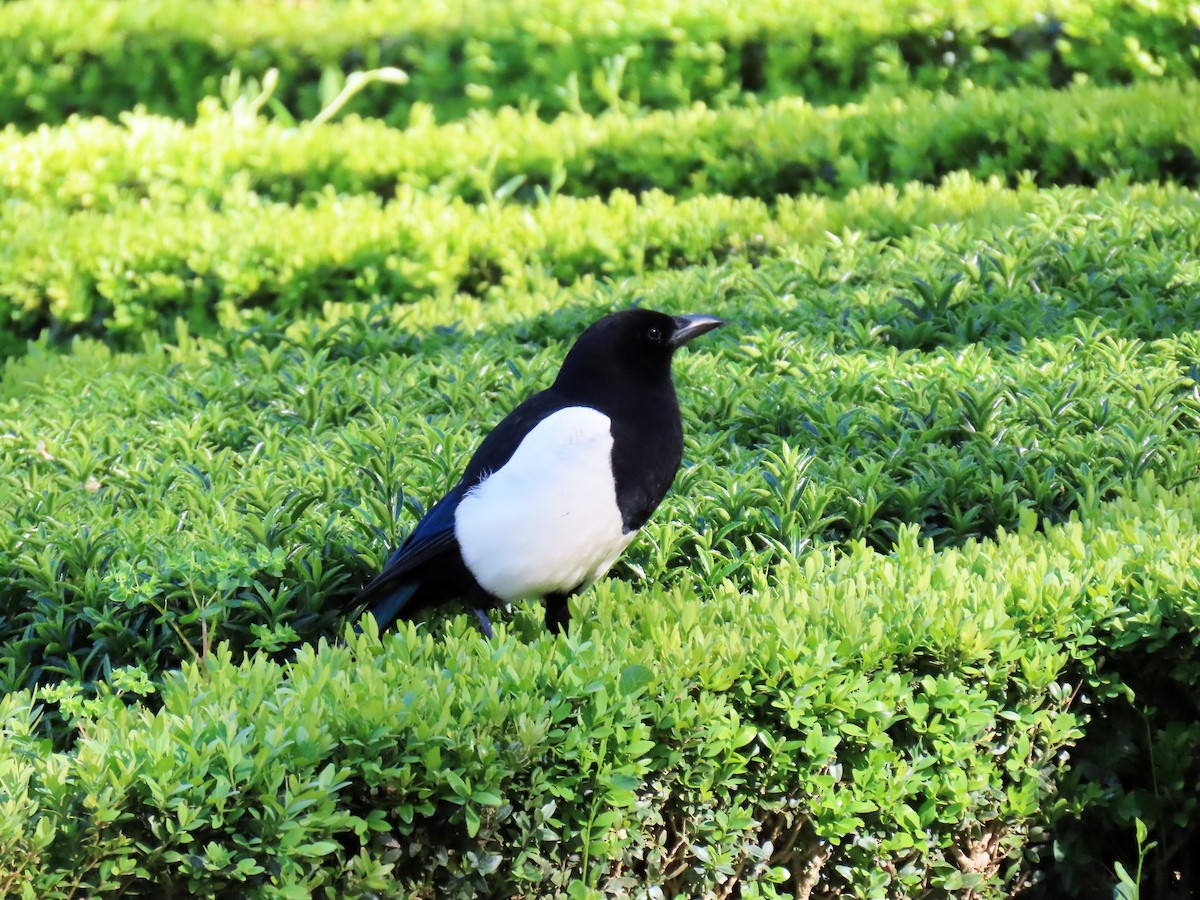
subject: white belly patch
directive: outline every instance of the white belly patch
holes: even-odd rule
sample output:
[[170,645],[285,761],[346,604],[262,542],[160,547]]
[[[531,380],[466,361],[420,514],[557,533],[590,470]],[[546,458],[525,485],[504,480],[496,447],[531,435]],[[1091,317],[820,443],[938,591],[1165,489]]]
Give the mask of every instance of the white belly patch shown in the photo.
[[455,530],[466,564],[482,587],[506,602],[587,587],[609,569],[635,534],[625,532],[617,503],[611,462],[612,440],[609,417],[587,407],[570,407],[551,414],[531,430],[506,464],[471,489],[461,500],[455,514]]

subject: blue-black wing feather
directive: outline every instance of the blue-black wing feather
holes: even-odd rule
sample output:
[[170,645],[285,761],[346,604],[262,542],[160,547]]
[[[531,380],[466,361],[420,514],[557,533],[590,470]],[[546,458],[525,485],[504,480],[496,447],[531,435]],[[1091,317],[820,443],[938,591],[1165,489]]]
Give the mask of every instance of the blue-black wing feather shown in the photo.
[[389,556],[381,572],[358,594],[353,603],[356,608],[366,607],[375,617],[381,630],[387,627],[398,619],[421,587],[420,567],[427,563],[435,563],[440,556],[453,555],[457,547],[454,531],[454,512],[461,495],[457,487],[436,504],[420,521],[408,538]]
[[[508,462],[526,435],[545,417],[571,404],[551,390],[541,392],[522,403],[488,434],[471,458],[459,483],[425,514],[408,537],[388,558],[380,574],[365,586],[352,603],[357,608],[367,607],[375,616],[381,629],[389,626],[409,608],[426,580],[443,589],[473,579],[464,571],[444,571],[464,567],[455,533],[455,514],[462,497],[475,485]],[[421,606],[439,603],[455,598],[451,596],[430,596],[428,590],[421,595]]]
[[454,525],[454,515],[463,492],[457,487],[445,496],[425,515],[403,543],[394,550],[387,560],[381,575],[403,573],[450,550],[455,546]]

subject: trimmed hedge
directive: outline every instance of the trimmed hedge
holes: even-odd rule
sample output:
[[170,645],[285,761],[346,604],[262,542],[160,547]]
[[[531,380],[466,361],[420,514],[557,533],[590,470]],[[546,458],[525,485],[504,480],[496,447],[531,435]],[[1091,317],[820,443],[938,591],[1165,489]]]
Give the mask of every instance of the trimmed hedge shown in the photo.
[[[1184,1],[1043,4],[1006,0],[916,8],[890,3],[493,2],[471,14],[437,4],[0,0],[0,253],[0,450],[0,896],[745,896],[1098,896],[1155,841],[1141,887],[1159,896],[1196,882],[1184,849],[1196,827],[1200,714],[1200,337],[1196,11]],[[688,436],[685,465],[664,507],[607,580],[577,601],[572,635],[552,639],[528,604],[504,615],[491,644],[452,609],[384,638],[351,635],[338,610],[452,477],[485,427],[542,383],[585,322],[634,300],[655,308],[722,313],[732,325],[677,361]],[[356,71],[389,63],[409,71],[410,85],[362,93],[341,125],[302,124]],[[269,66],[282,70],[277,97],[257,93]]]
[[456,194],[473,202],[501,196],[533,203],[546,194],[586,195],[657,190],[684,196],[719,193],[767,200],[808,191],[839,194],[873,183],[934,182],[953,171],[968,170],[982,179],[996,174],[1013,182],[1025,171],[1033,172],[1040,185],[1091,184],[1115,175],[1195,184],[1199,175],[1200,126],[1193,112],[1200,103],[1200,82],[1153,82],[1119,89],[1078,86],[1061,92],[1024,87],[1001,91],[979,89],[953,95],[912,91],[902,97],[875,93],[860,103],[821,109],[795,97],[756,106],[717,110],[702,107],[648,114],[563,115],[552,122],[510,108],[438,125],[430,108],[421,109],[404,130],[357,118],[337,125],[285,127],[242,112],[226,113],[212,101],[194,127],[139,113],[124,117],[121,125],[81,119],[26,136],[9,127],[0,141],[0,182],[8,194],[44,205],[110,209],[123,198],[168,197],[218,202],[236,177],[255,192],[283,202],[303,202],[326,190],[391,197],[401,185]]
[[[401,311],[330,304],[324,323],[267,313],[211,341],[179,337],[177,348],[124,357],[82,342],[68,358],[40,350],[9,366],[0,391],[6,420],[0,481],[0,683],[9,690],[64,678],[89,684],[114,667],[139,663],[153,674],[217,639],[245,648],[277,649],[296,634],[308,640],[328,629],[335,598],[353,593],[470,450],[481,431],[545,379],[572,334],[599,313],[594,298],[575,302],[569,314],[549,315],[565,298],[552,293],[510,309],[515,323],[505,328],[490,305],[484,331],[426,332]],[[641,285],[647,306],[716,311],[735,324],[708,352],[682,360],[690,460],[658,526],[629,551],[618,572],[646,571],[657,582],[693,568],[746,584],[753,570],[800,551],[809,539],[890,547],[906,522],[946,546],[1012,528],[1028,509],[1054,521],[1108,496],[1149,470],[1171,485],[1194,476],[1199,454],[1194,294],[1166,289],[1180,274],[1136,255],[1106,281],[1096,267],[1114,263],[1112,241],[1082,242],[1075,256],[1035,231],[1024,248],[966,242],[980,260],[1020,254],[1029,268],[1020,281],[982,262],[945,311],[916,316],[896,295],[912,288],[916,270],[935,283],[962,251],[951,244],[920,244],[927,268],[912,269],[913,247],[900,245],[871,265],[859,251],[838,262],[811,255],[821,274],[807,278],[794,264],[702,271]],[[928,352],[910,349],[913,336],[938,338]],[[436,322],[446,311],[432,303],[423,313]],[[620,293],[600,308],[628,302]]]
[[[1200,488],[1170,494],[1143,482],[1136,495],[1039,534],[1032,515],[1014,533],[939,554],[907,528],[886,558],[858,544],[841,553],[813,553],[756,578],[753,591],[714,581],[641,590],[605,584],[579,604],[587,610],[569,640],[540,634],[531,614],[486,643],[464,623],[437,637],[410,625],[381,645],[373,633],[304,652],[286,670],[257,656],[239,664],[221,647],[154,689],[134,672],[114,673],[113,690],[85,703],[71,690],[48,693],[66,712],[78,739],[71,753],[54,752],[33,726],[46,700],[17,693],[0,700],[0,785],[0,887],[13,896],[225,894],[290,897],[541,895],[778,897],[817,894],[896,895],[928,891],[997,897],[1019,883],[1023,854],[1034,851],[1037,829],[1060,818],[1066,805],[1053,788],[1091,700],[1111,702],[1108,646],[1153,648],[1165,619],[1200,617],[1192,578],[1200,550]],[[129,700],[149,691],[158,711]]]
[[160,0],[20,0],[0,5],[0,120],[26,128],[79,113],[113,118],[139,104],[170,117],[191,118],[202,98],[223,92],[222,77],[233,69],[260,79],[270,66],[282,71],[284,86],[278,111],[310,118],[339,86],[344,72],[382,65],[398,66],[412,75],[405,90],[368,90],[351,107],[360,113],[403,123],[414,103],[435,103],[442,118],[459,118],[474,109],[514,105],[536,106],[542,115],[636,104],[657,108],[800,93],[818,102],[845,102],[873,85],[956,89],[966,84],[1060,86],[1078,78],[1106,84],[1196,73],[1196,12],[1185,0],[1136,4],[1114,0],[1057,2],[1048,18],[1045,2],[1010,0],[908,7],[889,2],[647,2],[491,2],[467,15],[455,3],[312,3],[298,11],[289,3],[246,4],[237,0],[188,4]]
[[[701,197],[683,201],[656,192],[637,198],[618,192],[607,200],[556,197],[531,208],[497,203],[480,207],[406,191],[386,205],[372,198],[326,196],[309,208],[262,202],[252,194],[228,192],[217,211],[199,202],[124,203],[104,213],[73,213],[15,205],[0,211],[0,228],[13,234],[0,256],[0,312],[10,325],[10,352],[48,326],[57,336],[93,332],[124,343],[139,341],[143,329],[172,331],[175,316],[185,316],[197,330],[211,325],[219,306],[268,306],[278,311],[314,310],[327,300],[406,303],[460,293],[479,296],[519,290],[546,278],[566,286],[587,275],[619,277],[731,256],[776,254],[789,245],[824,243],[826,233],[860,230],[873,237],[906,234],[919,225],[966,217],[980,230],[1016,220],[1022,211],[1048,206],[1029,185],[1012,192],[998,184],[957,176],[939,188],[865,189],[837,202],[814,197],[780,198],[773,209],[757,200]],[[1100,208],[1126,202],[1147,206],[1200,207],[1192,193],[1169,189],[1114,189],[1095,196],[1085,192],[1062,195],[1064,205]]]
[[[1022,228],[937,229],[876,244],[848,235],[771,262],[657,273],[601,299],[606,308],[638,291],[650,307],[715,310],[735,325],[678,365],[689,436],[688,463],[661,514],[616,571],[656,585],[630,610],[633,590],[610,584],[583,599],[578,638],[605,653],[571,692],[615,680],[624,711],[591,718],[576,694],[472,732],[478,743],[571,709],[556,740],[621,726],[585,769],[558,751],[482,769],[455,750],[423,783],[424,756],[370,723],[394,714],[396,678],[426,683],[420,659],[506,697],[477,659],[464,619],[428,638],[407,632],[382,682],[342,655],[328,658],[337,681],[390,699],[358,725],[327,713],[366,696],[301,692],[329,730],[317,739],[298,709],[273,699],[305,671],[236,662],[244,651],[274,653],[330,630],[339,598],[353,593],[491,422],[551,370],[567,340],[599,311],[587,279],[573,293],[500,291],[487,303],[435,298],[399,308],[328,302],[319,317],[257,308],[230,315],[219,334],[125,356],[87,341],[8,363],[1,384],[0,669],[5,693],[41,683],[46,711],[33,725],[28,698],[13,694],[1,757],[0,874],[5,890],[43,896],[81,892],[332,892],[505,893],[554,873],[619,893],[649,878],[681,893],[802,891],[809,865],[827,854],[815,883],[839,891],[1002,890],[1019,880],[1044,826],[1057,822],[1074,853],[1083,834],[1114,850],[1135,814],[1165,833],[1192,815],[1185,806],[1150,802],[1151,778],[1187,784],[1200,739],[1164,698],[1195,686],[1192,634],[1158,579],[1193,577],[1173,556],[1129,589],[1156,604],[1099,632],[1047,611],[1037,628],[1115,648],[1085,693],[1108,724],[1148,720],[1151,739],[1179,765],[1149,769],[1102,737],[1060,778],[1061,751],[1085,722],[1060,716],[1069,693],[1047,685],[1085,677],[1050,644],[1044,658],[1016,633],[1012,659],[967,678],[958,667],[999,640],[964,624],[995,621],[976,606],[945,614],[945,633],[978,640],[965,655],[949,643],[881,644],[880,656],[856,663],[857,631],[829,646],[806,643],[794,683],[755,674],[696,696],[687,667],[636,661],[622,641],[671,660],[652,636],[694,616],[701,633],[737,638],[721,618],[738,610],[749,646],[768,654],[775,615],[792,619],[806,585],[856,585],[865,604],[893,583],[895,599],[930,596],[904,549],[921,536],[974,554],[977,540],[1090,511],[1149,472],[1170,486],[1195,479],[1200,466],[1194,251],[1188,191],[1141,188],[1043,193]],[[837,595],[818,615],[823,628],[879,625],[879,640],[904,641],[911,627]],[[781,727],[765,707],[734,704],[804,684],[830,687]],[[913,716],[933,698],[961,741],[943,746]],[[897,569],[859,586],[867,545],[897,554]],[[310,738],[244,726],[271,703]],[[163,673],[197,653],[225,674],[195,672],[157,692]],[[1152,555],[1193,549],[1169,529],[1132,549]],[[536,611],[522,608],[508,627],[523,641],[542,642]],[[1162,649],[1164,626],[1186,637],[1153,665],[1117,666]],[[882,750],[857,734],[900,707]],[[649,762],[626,748],[641,740],[688,749]],[[1035,753],[1017,770],[985,752],[993,743]],[[844,569],[809,569],[833,544],[850,555]],[[572,671],[550,661],[529,677],[549,685]],[[1061,869],[1077,882],[1097,869],[1090,854]],[[801,750],[816,721],[836,748]],[[789,811],[755,785],[800,792]],[[750,799],[731,808],[725,786],[742,777]],[[745,750],[718,725],[756,729]],[[1031,694],[1022,685],[1044,661],[1049,680]],[[1022,564],[1077,573],[1035,553]],[[952,202],[914,188],[902,202]],[[493,659],[507,669],[518,654],[507,642]],[[951,567],[1000,580],[981,562]],[[555,784],[577,793],[547,808]],[[1126,514],[1124,525],[1149,528],[1150,515]],[[1120,686],[1142,672],[1135,703]],[[695,719],[664,718],[666,709],[695,709]],[[642,664],[661,677],[641,693]],[[943,621],[904,599],[921,623]],[[226,685],[195,701],[199,682]],[[1086,815],[1086,832],[1071,830],[1069,814]],[[537,847],[513,859],[497,846]],[[1109,543],[1082,540],[1108,561]],[[962,596],[988,597],[970,580]],[[430,733],[403,730],[424,747]]]
[[[9,323],[11,340],[0,348],[19,353],[23,342],[47,328],[58,339],[75,334],[102,335],[122,346],[139,345],[144,330],[172,334],[176,317],[185,317],[195,331],[212,331],[217,320],[260,306],[286,315],[316,309],[326,302],[411,303],[434,298],[448,303],[457,293],[481,299],[574,283],[585,277],[619,278],[731,258],[794,257],[801,268],[819,267],[832,251],[829,234],[873,240],[915,238],[918,257],[947,240],[967,254],[982,235],[996,236],[999,272],[979,271],[981,287],[1000,277],[1025,283],[1040,265],[1056,266],[1038,242],[1072,241],[1078,270],[1101,271],[1110,240],[1126,251],[1151,238],[1163,245],[1133,259],[1125,279],[1151,278],[1150,289],[1168,288],[1176,271],[1190,272],[1200,214],[1198,194],[1173,187],[1106,185],[1097,190],[1067,189],[1039,192],[1027,181],[1015,190],[959,174],[937,187],[863,188],[840,200],[779,197],[773,207],[748,199],[698,197],[683,201],[655,192],[636,198],[618,191],[607,200],[555,197],[532,207],[495,203],[479,207],[404,190],[394,202],[326,195],[307,208],[264,202],[250,193],[230,191],[216,211],[201,203],[129,202],[103,213],[70,213],[15,204],[0,212],[0,226],[14,235],[0,253],[0,313]],[[954,314],[932,295],[899,319],[894,340],[902,346],[934,345]],[[1039,309],[1021,333],[1032,336],[1044,316],[1096,315],[1111,305],[1098,287],[1073,307]],[[889,278],[922,278],[923,268],[906,265],[904,254],[887,251]],[[874,265],[875,251],[850,248],[846,266]],[[990,328],[1009,314],[999,309],[984,313],[975,330]],[[959,221],[945,236],[923,229]],[[1131,284],[1120,296],[1140,290]]]

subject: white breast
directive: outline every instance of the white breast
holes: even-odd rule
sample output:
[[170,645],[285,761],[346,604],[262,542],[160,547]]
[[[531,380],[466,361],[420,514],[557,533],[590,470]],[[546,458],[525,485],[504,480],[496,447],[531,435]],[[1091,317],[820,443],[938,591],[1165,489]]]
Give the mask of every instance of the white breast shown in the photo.
[[468,492],[455,511],[455,530],[466,565],[483,588],[505,601],[586,587],[605,573],[632,539],[633,533],[625,534],[616,496],[611,460],[612,442],[609,417],[587,407],[570,407],[551,414],[530,431],[517,448],[510,460]]

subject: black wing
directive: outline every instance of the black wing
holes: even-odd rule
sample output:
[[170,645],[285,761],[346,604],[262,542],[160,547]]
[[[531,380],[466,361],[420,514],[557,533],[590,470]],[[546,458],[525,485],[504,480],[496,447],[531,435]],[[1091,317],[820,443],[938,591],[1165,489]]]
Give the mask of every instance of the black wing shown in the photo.
[[544,418],[555,411],[570,405],[550,389],[533,396],[518,406],[489,433],[472,456],[459,483],[423,517],[405,541],[389,556],[381,573],[364,588],[358,600],[367,600],[379,588],[392,585],[419,566],[457,548],[454,526],[458,504],[469,489],[508,462],[524,437]]
[[552,388],[541,392],[525,400],[498,424],[485,438],[468,463],[459,486],[463,494],[509,461],[519,445],[532,429],[549,415],[559,410],[573,405]]
[[369,607],[382,628],[389,626],[410,602],[421,586],[421,579],[414,571],[423,564],[456,549],[457,545],[454,533],[454,512],[461,496],[460,485],[444,497],[424,516],[410,535],[389,557],[380,573],[360,591],[351,604],[355,608]]
[[398,575],[413,569],[423,563],[453,548],[455,543],[454,530],[454,514],[463,493],[461,483],[437,503],[420,521],[404,542],[388,557],[381,575]]

